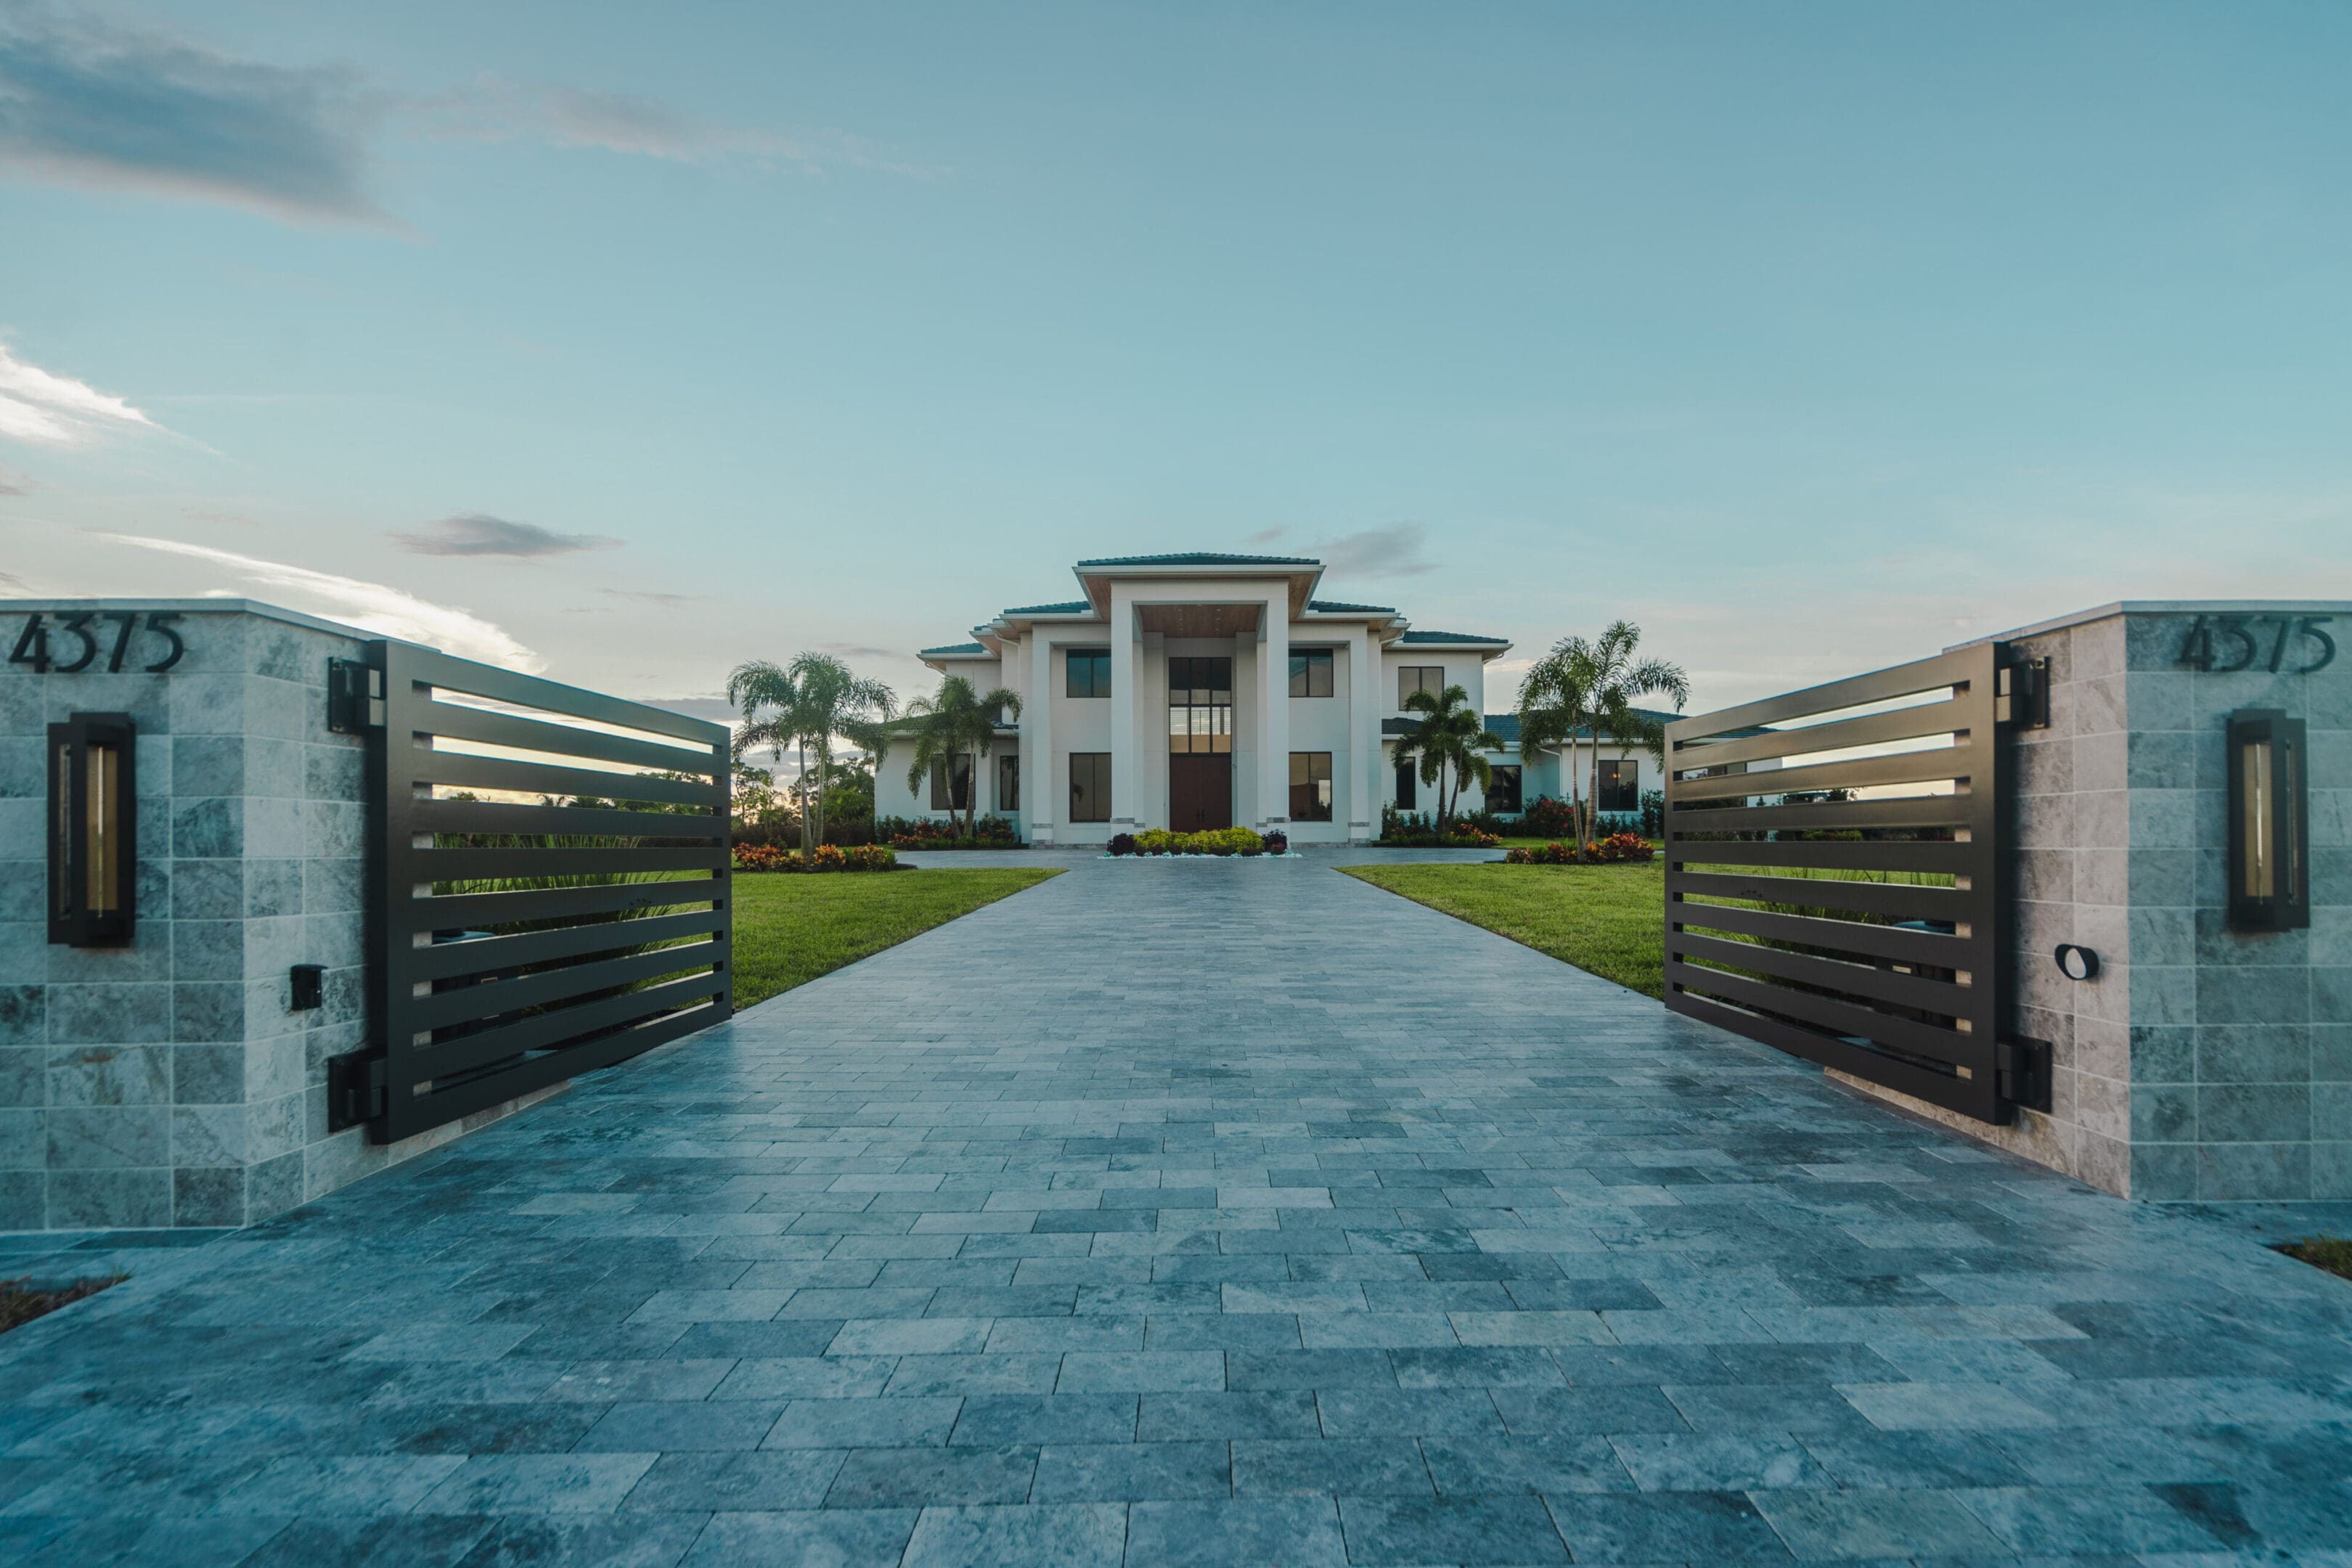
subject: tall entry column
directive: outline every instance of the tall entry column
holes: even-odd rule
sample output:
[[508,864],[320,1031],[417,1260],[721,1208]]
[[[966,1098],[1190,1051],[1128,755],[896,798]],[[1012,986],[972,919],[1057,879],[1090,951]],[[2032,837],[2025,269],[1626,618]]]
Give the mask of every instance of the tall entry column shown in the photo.
[[1350,647],[1349,725],[1350,754],[1347,837],[1350,842],[1369,842],[1377,837],[1376,824],[1381,751],[1381,722],[1382,690],[1381,640],[1368,625],[1354,638]]
[[1049,846],[1055,842],[1057,795],[1051,722],[1055,692],[1051,643],[1043,626],[1033,629],[1030,638],[1031,674],[1021,722],[1021,784],[1031,843]]
[[1268,595],[1262,616],[1257,689],[1260,725],[1259,827],[1262,832],[1287,828],[1289,793],[1289,604],[1286,585]]
[[1136,730],[1138,616],[1132,600],[1124,589],[1113,587],[1109,616],[1111,799],[1109,805],[1109,826],[1113,834],[1133,831],[1138,818],[1139,789]]

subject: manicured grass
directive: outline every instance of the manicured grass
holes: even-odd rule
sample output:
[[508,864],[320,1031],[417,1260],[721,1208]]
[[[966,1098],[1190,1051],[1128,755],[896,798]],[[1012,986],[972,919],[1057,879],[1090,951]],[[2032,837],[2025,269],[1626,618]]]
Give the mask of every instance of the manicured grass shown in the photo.
[[1393,864],[1342,868],[1343,872],[1490,931],[1654,998],[1663,994],[1663,865],[1522,866],[1486,863],[1444,865]]
[[1058,868],[927,868],[918,871],[831,874],[741,874],[735,877],[734,1005],[742,1009],[1059,874]]
[[2277,1249],[2286,1255],[2348,1279],[2352,1279],[2352,1239],[2336,1237],[2312,1236],[2300,1242],[2280,1246]]

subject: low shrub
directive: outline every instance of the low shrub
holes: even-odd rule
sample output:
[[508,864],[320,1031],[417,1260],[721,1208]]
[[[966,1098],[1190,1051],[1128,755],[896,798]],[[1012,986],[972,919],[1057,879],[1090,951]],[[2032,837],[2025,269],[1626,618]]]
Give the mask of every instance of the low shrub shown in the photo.
[[1442,835],[1425,814],[1406,814],[1391,805],[1383,807],[1382,830],[1378,843],[1390,847],[1499,847],[1499,837],[1465,818],[1454,818]]
[[1286,833],[1277,830],[1267,834],[1264,837],[1264,849],[1266,854],[1276,856],[1288,854],[1289,843]]
[[[1193,855],[1255,857],[1265,852],[1265,840],[1250,828],[1238,826],[1181,834],[1163,828],[1153,828],[1132,836],[1132,853],[1144,856]],[[1120,853],[1114,839],[1113,853]]]
[[1542,795],[1527,804],[1516,825],[1516,830],[1520,836],[1556,839],[1570,838],[1576,834],[1575,813],[1567,802],[1547,795]]
[[733,862],[738,871],[756,873],[827,873],[913,869],[899,863],[893,848],[874,844],[843,847],[829,844],[819,846],[812,855],[766,845],[737,845]]
[[874,825],[876,842],[887,842],[898,848],[1001,848],[1019,847],[1020,841],[1014,824],[993,814],[978,818],[970,836],[961,834],[958,822],[891,816],[878,818]]
[[1138,844],[1135,835],[1123,832],[1113,836],[1108,844],[1108,853],[1115,857],[1127,857],[1138,854]]
[[[1637,835],[1618,833],[1604,840],[1586,844],[1585,860],[1605,863],[1648,863],[1654,854],[1650,845]],[[1506,863],[1524,865],[1565,865],[1578,862],[1572,844],[1557,841],[1534,847],[1515,847],[1506,852]]]

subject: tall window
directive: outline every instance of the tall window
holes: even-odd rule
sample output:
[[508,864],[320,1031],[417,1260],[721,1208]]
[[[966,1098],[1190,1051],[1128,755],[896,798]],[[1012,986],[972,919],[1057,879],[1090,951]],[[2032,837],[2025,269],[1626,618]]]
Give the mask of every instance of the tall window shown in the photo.
[[1289,753],[1289,817],[1294,822],[1331,822],[1333,806],[1332,754],[1327,752]]
[[1318,697],[1326,698],[1333,695],[1334,653],[1330,648],[1309,648],[1292,651],[1289,657],[1289,696],[1296,698]]
[[1110,694],[1110,654],[1108,648],[1074,648],[1067,650],[1066,692],[1069,698],[1108,698]]
[[1110,818],[1111,795],[1111,753],[1071,753],[1069,757],[1070,777],[1070,822],[1108,822]]
[[935,811],[963,811],[969,804],[971,783],[971,758],[968,755],[958,755],[950,762],[935,762],[931,770],[929,807]]
[[1416,808],[1418,774],[1416,759],[1400,758],[1396,763],[1395,803],[1399,809],[1410,811]]
[[1600,761],[1595,808],[1606,812],[1634,812],[1640,810],[1639,765],[1635,759],[1604,759]]
[[1519,813],[1522,809],[1522,770],[1519,764],[1498,764],[1492,767],[1492,779],[1485,794],[1485,804],[1487,810],[1504,813]]
[[1415,691],[1426,691],[1434,696],[1441,696],[1446,684],[1443,666],[1400,667],[1398,705],[1401,710],[1405,709],[1409,699]]
[[1017,753],[1006,753],[999,757],[997,772],[997,809],[1003,813],[1013,813],[1020,809],[1019,787],[1020,760]]
[[1232,748],[1232,658],[1228,657],[1177,657],[1169,658],[1169,736],[1171,755],[1201,754],[1230,754]]

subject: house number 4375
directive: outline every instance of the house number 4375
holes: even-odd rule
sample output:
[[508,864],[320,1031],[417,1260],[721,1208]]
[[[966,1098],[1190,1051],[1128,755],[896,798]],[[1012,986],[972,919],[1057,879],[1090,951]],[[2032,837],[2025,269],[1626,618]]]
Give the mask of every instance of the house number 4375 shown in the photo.
[[79,612],[58,616],[53,624],[46,614],[32,614],[16,638],[8,662],[30,666],[34,673],[74,674],[92,669],[103,655],[106,672],[121,672],[136,638],[142,653],[152,650],[159,640],[163,645],[159,660],[134,667],[147,674],[171,670],[184,657],[185,644],[172,625],[182,617],[175,612]]
[[2231,615],[2197,616],[2179,655],[2180,664],[2203,672],[2230,673],[2263,667],[2271,672],[2313,673],[2328,666],[2336,655],[2336,644],[2324,627],[2333,618],[2326,616],[2252,617]]

